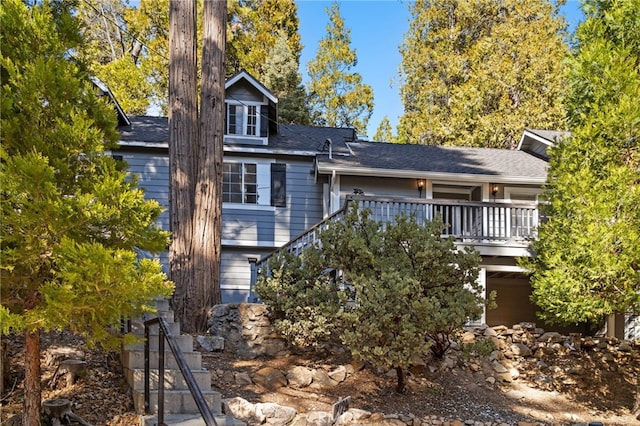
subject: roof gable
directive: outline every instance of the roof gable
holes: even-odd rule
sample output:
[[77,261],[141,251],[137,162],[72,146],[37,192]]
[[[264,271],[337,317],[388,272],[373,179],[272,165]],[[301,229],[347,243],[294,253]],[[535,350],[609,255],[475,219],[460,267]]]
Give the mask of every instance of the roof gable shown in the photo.
[[231,87],[235,85],[243,80],[247,82],[256,89],[264,96],[272,102],[277,104],[278,100],[276,96],[250,74],[245,70],[243,70],[226,80],[225,86],[225,90],[227,90]]
[[567,136],[570,135],[570,132],[562,131],[555,131],[536,129],[525,129],[516,150],[523,151],[540,158],[547,160],[549,159],[548,148],[553,146]]

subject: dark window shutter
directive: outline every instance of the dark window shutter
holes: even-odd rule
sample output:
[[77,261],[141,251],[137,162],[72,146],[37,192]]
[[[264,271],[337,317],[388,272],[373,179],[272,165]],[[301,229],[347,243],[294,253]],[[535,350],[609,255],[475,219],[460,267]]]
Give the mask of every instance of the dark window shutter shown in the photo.
[[228,105],[228,111],[229,109],[228,118],[228,134],[236,134],[236,106],[234,105]]
[[277,207],[286,207],[286,164],[278,163],[271,163],[271,205]]
[[268,108],[266,105],[262,105],[258,107],[259,111],[260,119],[260,136],[263,137],[267,137],[268,135],[268,121],[269,123],[268,114]]

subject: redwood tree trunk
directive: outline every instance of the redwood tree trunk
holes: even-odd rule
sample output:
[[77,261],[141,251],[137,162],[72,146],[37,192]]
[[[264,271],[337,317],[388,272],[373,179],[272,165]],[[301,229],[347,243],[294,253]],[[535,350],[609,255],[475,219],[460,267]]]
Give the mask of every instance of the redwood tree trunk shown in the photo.
[[23,426],[41,426],[41,390],[40,343],[40,330],[32,332],[25,331],[25,368],[24,395],[24,403],[22,421]]
[[189,321],[189,301],[193,283],[192,222],[194,183],[194,167],[195,155],[194,150],[198,140],[197,129],[197,86],[196,63],[196,1],[170,0],[169,59],[169,146],[170,172],[170,217],[172,236],[172,242],[170,248],[170,278],[177,286],[171,303],[176,316],[187,332],[194,327]]
[[192,302],[197,309],[191,310],[197,330],[204,331],[207,325],[208,312],[212,306],[221,303],[220,282],[222,196],[223,130],[224,117],[225,75],[224,59],[226,38],[226,1],[204,0],[203,45],[201,78],[201,102],[199,118],[199,142],[198,146],[194,203],[193,227],[194,231],[193,237],[194,287],[195,298]]

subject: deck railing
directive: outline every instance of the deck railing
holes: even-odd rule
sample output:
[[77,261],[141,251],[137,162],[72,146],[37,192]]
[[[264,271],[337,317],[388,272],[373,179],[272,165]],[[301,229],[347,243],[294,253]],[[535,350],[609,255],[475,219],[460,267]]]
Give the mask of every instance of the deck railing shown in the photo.
[[[371,218],[384,224],[394,222],[397,214],[414,215],[419,225],[440,216],[444,224],[443,237],[452,237],[457,241],[469,244],[507,244],[524,247],[537,236],[537,229],[539,222],[539,213],[536,203],[516,202],[475,202],[427,199],[402,199],[354,195],[348,197],[342,209],[339,210],[280,248],[258,261],[255,266],[255,271],[262,271],[271,257],[281,252],[288,251],[298,255],[306,248],[317,244],[320,232],[328,227],[331,222],[341,220],[353,201],[358,201],[358,209],[370,209]],[[252,276],[250,300],[254,299],[253,288],[256,276]]]

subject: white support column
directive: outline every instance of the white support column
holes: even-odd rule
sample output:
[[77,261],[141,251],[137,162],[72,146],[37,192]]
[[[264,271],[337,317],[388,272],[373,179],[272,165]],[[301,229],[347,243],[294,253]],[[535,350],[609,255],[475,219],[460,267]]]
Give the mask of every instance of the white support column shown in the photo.
[[[486,268],[482,267],[479,269],[478,282],[481,288],[482,295],[484,300],[486,300],[488,296],[487,290],[486,275]],[[480,320],[479,319],[480,324],[486,324],[486,303],[483,307],[483,311]]]
[[328,217],[331,213],[331,206],[330,208],[331,202],[331,197],[330,186],[328,183],[324,183],[322,187],[323,187],[323,194],[322,198],[323,208],[323,218],[324,218]]
[[332,173],[330,187],[330,214],[332,214],[341,208],[340,201],[340,176],[336,174],[335,169]]

